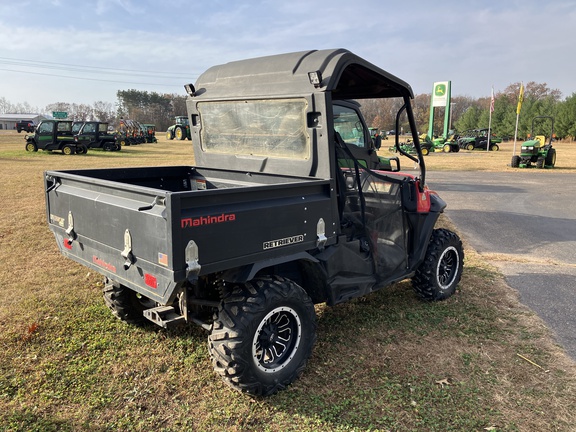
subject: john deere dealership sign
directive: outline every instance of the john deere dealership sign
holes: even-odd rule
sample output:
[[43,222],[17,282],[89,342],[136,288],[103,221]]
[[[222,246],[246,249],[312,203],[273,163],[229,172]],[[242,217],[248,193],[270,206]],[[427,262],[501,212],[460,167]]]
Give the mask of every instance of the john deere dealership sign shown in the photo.
[[430,117],[429,122],[428,135],[431,139],[440,134],[434,131],[434,124],[435,108],[446,108],[439,111],[444,114],[444,125],[442,137],[447,139],[449,131],[450,106],[451,92],[451,81],[442,81],[434,83],[431,101]]
[[442,82],[435,82],[433,91],[432,104],[433,107],[445,107],[448,105],[450,97],[450,81],[444,81]]

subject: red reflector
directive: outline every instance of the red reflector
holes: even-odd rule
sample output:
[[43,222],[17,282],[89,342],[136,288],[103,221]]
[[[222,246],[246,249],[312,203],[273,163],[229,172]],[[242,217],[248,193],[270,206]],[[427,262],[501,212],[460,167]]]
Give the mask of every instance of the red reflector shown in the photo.
[[157,278],[150,274],[145,274],[144,277],[145,284],[149,286],[154,289],[158,288],[157,287]]
[[64,247],[69,250],[73,249],[72,248],[72,242],[67,239],[64,239],[63,242]]

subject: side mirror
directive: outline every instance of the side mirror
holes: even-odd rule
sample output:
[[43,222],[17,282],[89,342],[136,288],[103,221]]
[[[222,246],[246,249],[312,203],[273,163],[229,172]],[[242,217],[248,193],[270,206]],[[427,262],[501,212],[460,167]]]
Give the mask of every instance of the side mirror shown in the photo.
[[373,139],[374,145],[374,146],[378,151],[381,148],[382,140],[381,136],[379,135],[378,135]]

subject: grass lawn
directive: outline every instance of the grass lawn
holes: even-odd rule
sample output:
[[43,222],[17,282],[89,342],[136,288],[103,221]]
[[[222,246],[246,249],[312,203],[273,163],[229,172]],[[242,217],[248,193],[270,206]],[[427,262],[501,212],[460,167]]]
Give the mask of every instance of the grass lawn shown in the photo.
[[[399,431],[573,431],[576,426],[576,365],[555,342],[539,317],[518,302],[517,294],[505,284],[502,275],[466,244],[465,270],[457,294],[445,302],[427,303],[417,300],[408,281],[332,308],[318,304],[318,341],[303,377],[286,390],[268,398],[252,398],[230,389],[212,370],[205,331],[193,326],[168,331],[151,325],[143,328],[126,325],[113,317],[102,300],[100,275],[61,256],[46,221],[43,185],[43,170],[103,167],[176,165],[194,165],[190,141],[166,141],[160,133],[160,143],[126,147],[119,153],[90,150],[88,154],[67,156],[47,152],[29,153],[24,150],[24,134],[0,130],[0,176],[3,202],[0,208],[0,350],[0,431],[23,431]],[[430,170],[514,171],[509,166],[513,143],[504,143],[499,152],[433,153],[425,158]],[[557,168],[545,172],[563,173],[575,171],[576,143],[559,143]],[[454,229],[445,217],[440,223]],[[411,164],[403,161],[403,166],[410,171]]]

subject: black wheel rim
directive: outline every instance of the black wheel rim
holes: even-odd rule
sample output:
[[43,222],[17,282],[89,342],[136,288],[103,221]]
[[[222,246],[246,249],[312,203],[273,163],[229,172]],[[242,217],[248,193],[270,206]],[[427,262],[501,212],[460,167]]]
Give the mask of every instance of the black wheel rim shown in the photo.
[[455,279],[459,266],[459,260],[460,258],[458,252],[455,247],[451,246],[444,250],[438,262],[437,271],[437,281],[439,286],[443,291],[449,288]]
[[260,323],[255,333],[252,346],[252,355],[256,365],[260,370],[269,373],[274,373],[282,369],[291,361],[298,349],[301,337],[301,323],[298,314],[292,309],[288,307],[278,307],[268,313]]

